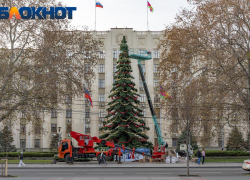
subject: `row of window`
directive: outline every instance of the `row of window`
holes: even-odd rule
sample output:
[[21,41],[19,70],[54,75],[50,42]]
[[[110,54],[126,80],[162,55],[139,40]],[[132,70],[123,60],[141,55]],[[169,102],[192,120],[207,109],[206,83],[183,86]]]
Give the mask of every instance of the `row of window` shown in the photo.
[[[26,148],[26,139],[20,139],[20,148]],[[40,148],[40,139],[35,139],[34,142],[34,147],[36,148]]]
[[[25,134],[26,132],[26,124],[20,124],[20,134]],[[41,132],[41,130],[40,126],[35,126],[34,131],[35,134],[40,134]]]
[[[26,124],[20,124],[20,134],[25,134],[26,132]],[[51,132],[56,133],[57,131],[57,124],[51,124]],[[71,132],[72,128],[72,124],[70,123],[71,124],[66,124],[66,132]],[[35,126],[35,134],[41,133],[41,131],[39,127],[36,128]]]
[[[105,64],[99,64],[99,68],[98,72],[101,73],[105,73]],[[153,73],[159,73],[159,65],[158,64],[154,64],[153,67]],[[117,64],[113,64],[113,72],[116,72],[117,70]],[[145,71],[145,64],[141,64],[143,71],[144,73]],[[85,73],[89,71],[89,67],[88,65],[87,70],[85,67],[86,71],[85,69]]]

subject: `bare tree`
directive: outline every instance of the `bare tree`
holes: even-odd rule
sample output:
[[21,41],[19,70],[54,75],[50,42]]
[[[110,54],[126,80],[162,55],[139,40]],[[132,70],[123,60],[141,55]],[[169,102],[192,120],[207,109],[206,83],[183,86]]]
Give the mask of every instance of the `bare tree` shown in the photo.
[[205,114],[209,114],[214,125],[223,125],[227,124],[232,127],[235,123],[245,126],[246,123],[249,127],[250,118],[249,114],[250,110],[249,105],[249,81],[250,83],[249,74],[249,66],[250,62],[249,57],[249,20],[250,15],[248,10],[249,6],[249,1],[220,0],[203,1],[194,0],[189,2],[193,3],[195,10],[190,10],[184,9],[181,13],[177,15],[175,24],[166,28],[163,38],[160,45],[162,52],[162,64],[160,65],[162,74],[162,80],[170,91],[172,75],[171,71],[175,68],[178,72],[178,78],[172,81],[178,86],[182,86],[187,78],[197,81],[202,77],[207,81],[203,81],[204,92],[200,99],[200,103],[205,111],[198,111],[202,120]]
[[[32,20],[16,19],[13,16],[13,19],[0,20],[0,60],[0,122],[5,121],[13,122],[17,115],[21,113],[25,120],[34,124],[42,124],[43,114],[57,108],[59,103],[64,104],[67,97],[73,98],[82,96],[86,85],[91,85],[90,81],[85,79],[84,73],[89,73],[90,80],[94,75],[93,68],[97,63],[97,56],[100,42],[93,37],[90,31],[86,27],[81,32],[70,26],[70,20],[66,19],[54,20],[49,19],[39,20]],[[7,1],[3,0],[2,5],[9,7],[21,7],[25,6],[32,7],[47,7],[64,6],[59,2],[47,0],[15,0]]]

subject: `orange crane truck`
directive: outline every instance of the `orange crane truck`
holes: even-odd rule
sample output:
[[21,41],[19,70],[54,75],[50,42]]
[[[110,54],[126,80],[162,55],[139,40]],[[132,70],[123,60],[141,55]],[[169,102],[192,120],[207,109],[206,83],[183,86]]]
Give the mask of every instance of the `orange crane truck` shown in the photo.
[[103,151],[104,155],[104,158],[109,157],[107,156],[119,155],[120,158],[122,154],[121,149],[133,152],[133,154],[135,153],[147,156],[152,157],[152,156],[135,150],[135,148],[131,149],[131,148],[124,147],[123,145],[113,144],[115,143],[111,142],[97,138],[97,136],[93,137],[72,131],[71,131],[70,135],[78,142],[78,147],[73,147],[71,139],[65,139],[61,141],[58,151],[58,157],[60,158],[64,158],[66,163],[73,163],[76,158],[92,158],[97,157],[98,162],[99,162],[101,153],[101,151],[95,151],[94,146],[93,148],[94,142],[107,146],[111,147],[111,149],[107,151]]

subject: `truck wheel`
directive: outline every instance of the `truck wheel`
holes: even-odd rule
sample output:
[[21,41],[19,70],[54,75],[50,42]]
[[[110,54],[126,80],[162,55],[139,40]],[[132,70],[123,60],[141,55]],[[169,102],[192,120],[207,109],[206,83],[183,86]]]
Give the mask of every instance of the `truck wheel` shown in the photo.
[[[101,154],[100,153],[97,157],[97,161],[100,162],[100,158]],[[106,162],[107,158],[107,157],[104,153],[103,156]]]
[[65,161],[68,165],[68,163],[73,163],[74,159],[73,156],[71,159],[70,154],[67,154],[65,157]]

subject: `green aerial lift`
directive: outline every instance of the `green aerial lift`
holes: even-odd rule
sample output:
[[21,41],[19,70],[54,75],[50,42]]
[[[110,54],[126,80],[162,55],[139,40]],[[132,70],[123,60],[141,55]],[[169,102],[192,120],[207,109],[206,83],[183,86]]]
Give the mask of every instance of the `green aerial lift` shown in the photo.
[[[165,147],[166,147],[166,149],[168,145],[164,142],[162,136],[161,131],[159,127],[155,113],[148,89],[146,81],[144,75],[143,69],[141,65],[141,61],[144,61],[152,59],[151,52],[144,50],[142,50],[130,48],[129,53],[129,58],[134,59],[136,59],[138,62],[138,66],[141,77],[146,95],[153,120],[157,136],[159,146],[161,150],[158,150],[158,146],[157,149],[155,146],[153,157],[157,155],[158,157],[154,157],[157,158],[161,155],[160,154],[166,153],[165,152]],[[159,152],[162,152],[158,155],[158,153],[156,155],[156,151]],[[164,143],[165,144],[165,146],[164,148]]]

